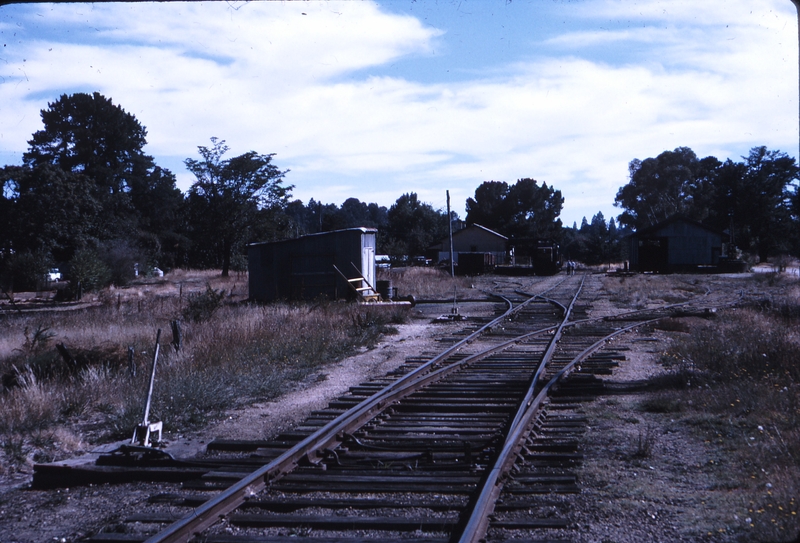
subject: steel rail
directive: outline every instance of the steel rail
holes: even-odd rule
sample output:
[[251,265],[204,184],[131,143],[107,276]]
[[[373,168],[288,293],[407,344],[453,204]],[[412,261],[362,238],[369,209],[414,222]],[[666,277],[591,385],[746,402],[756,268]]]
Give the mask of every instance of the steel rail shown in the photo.
[[532,379],[527,392],[520,405],[520,407],[510,427],[512,429],[518,425],[525,411],[531,402],[537,385],[548,364],[552,357],[576,302],[579,296],[582,291],[585,280],[585,274],[579,285],[578,289],[574,295],[568,307],[565,308],[564,316],[552,338]]
[[[237,508],[249,498],[264,489],[268,483],[291,470],[304,458],[313,461],[312,456],[324,449],[328,449],[381,412],[389,407],[390,403],[427,383],[448,373],[444,371],[433,372],[434,376],[421,377],[454,353],[497,324],[523,308],[537,297],[533,296],[516,307],[506,297],[498,296],[510,307],[507,311],[443,352],[398,380],[385,387],[324,426],[267,464],[237,482],[226,490],[209,500],[189,514],[148,539],[144,543],[167,543],[188,542],[192,536],[216,523],[219,519]],[[520,341],[516,338],[492,348],[458,361],[450,371],[490,355]],[[565,280],[539,294],[543,294],[556,288]],[[552,326],[535,333],[550,331]]]
[[493,511],[495,502],[501,489],[497,484],[497,478],[505,472],[505,458],[508,454],[507,449],[521,442],[520,433],[527,425],[531,411],[530,407],[539,396],[535,396],[538,382],[553,355],[585,282],[585,274],[567,307],[553,300],[546,300],[564,308],[564,314],[544,353],[532,378],[525,395],[518,407],[513,420],[507,430],[503,449],[492,469],[488,471],[484,478],[482,488],[475,500],[471,500],[468,506],[468,515],[466,522],[461,521],[449,540],[463,542],[465,536],[469,536],[471,541],[472,534],[484,534],[488,525],[488,516]]
[[517,425],[511,429],[500,453],[485,479],[484,484],[461,534],[453,534],[450,541],[461,543],[478,543],[484,540],[495,505],[504,485],[504,480],[516,460],[524,440],[531,428],[531,424],[551,389],[578,364],[603,347],[609,339],[643,325],[658,321],[667,316],[638,322],[617,330],[605,336],[578,354],[547,383],[527,406],[523,406],[523,412]]

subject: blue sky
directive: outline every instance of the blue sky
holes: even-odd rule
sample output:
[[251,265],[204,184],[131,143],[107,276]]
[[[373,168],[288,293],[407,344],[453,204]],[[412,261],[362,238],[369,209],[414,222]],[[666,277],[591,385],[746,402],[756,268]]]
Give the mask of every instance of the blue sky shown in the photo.
[[295,198],[341,204],[348,196],[389,206],[404,192],[417,192],[422,200],[442,209],[449,189],[454,209],[463,217],[465,201],[483,181],[531,177],[560,189],[566,200],[561,218],[568,226],[601,210],[607,219],[621,212],[612,205],[617,190],[628,181],[628,162],[686,145],[700,156],[738,159],[756,145],[798,154],[798,38],[796,10],[789,0],[640,0],[395,0],[361,1],[60,4],[12,4],[0,8],[0,164],[18,164],[32,134],[42,126],[39,112],[63,93],[99,91],[136,117],[148,130],[147,152],[177,175],[180,188],[187,189],[193,179],[182,164],[213,136],[228,141],[230,157],[250,150],[275,154],[274,163],[285,170]]

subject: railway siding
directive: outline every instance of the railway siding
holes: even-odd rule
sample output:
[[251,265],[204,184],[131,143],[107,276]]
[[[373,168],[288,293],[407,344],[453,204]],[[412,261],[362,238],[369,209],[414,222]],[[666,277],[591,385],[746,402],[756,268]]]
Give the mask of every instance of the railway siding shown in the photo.
[[[247,542],[314,541],[358,542],[373,541],[452,541],[468,533],[463,540],[536,538],[576,528],[571,512],[572,497],[582,492],[577,470],[583,461],[581,441],[588,419],[583,405],[604,392],[604,380],[625,357],[625,347],[618,342],[609,344],[603,340],[627,326],[665,315],[655,310],[621,320],[589,321],[591,303],[572,304],[578,278],[559,283],[551,280],[546,286],[553,289],[532,298],[506,286],[503,296],[517,310],[500,318],[478,338],[467,335],[486,324],[478,318],[443,343],[451,345],[452,352],[443,354],[423,353],[409,359],[395,375],[358,385],[298,426],[269,440],[217,440],[209,444],[205,458],[185,460],[129,448],[109,456],[97,466],[129,473],[183,472],[179,491],[152,496],[148,510],[129,515],[114,531],[94,534],[90,541],[187,541],[200,529],[205,541]],[[476,532],[470,527],[469,516],[476,510],[474,501],[490,474],[499,469],[490,511]],[[210,493],[239,488],[235,505],[218,510],[192,528],[185,529],[205,507]],[[511,468],[495,468],[500,451],[508,446],[506,434],[516,431],[524,437],[513,445]],[[300,448],[284,467],[255,476],[247,475],[260,466],[278,464],[294,446]],[[545,399],[534,402],[536,410],[528,413],[526,392],[538,393],[546,383],[551,387]],[[347,425],[336,425],[354,406],[373,405]],[[555,331],[568,306],[572,313],[562,333]],[[315,441],[315,436],[330,427],[337,427],[331,438]],[[532,378],[546,354],[550,359],[539,379]],[[568,367],[573,370],[558,383],[556,377]],[[402,374],[404,384],[393,379]]]

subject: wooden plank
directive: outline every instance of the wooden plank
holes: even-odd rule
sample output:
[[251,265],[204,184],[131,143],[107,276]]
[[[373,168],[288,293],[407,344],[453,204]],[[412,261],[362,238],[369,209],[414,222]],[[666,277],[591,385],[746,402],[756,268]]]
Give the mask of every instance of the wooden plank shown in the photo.
[[233,514],[228,517],[229,523],[239,526],[254,527],[284,527],[301,526],[313,529],[330,530],[361,530],[365,529],[407,531],[451,531],[457,523],[457,518],[417,517],[349,517],[329,516],[279,515]]

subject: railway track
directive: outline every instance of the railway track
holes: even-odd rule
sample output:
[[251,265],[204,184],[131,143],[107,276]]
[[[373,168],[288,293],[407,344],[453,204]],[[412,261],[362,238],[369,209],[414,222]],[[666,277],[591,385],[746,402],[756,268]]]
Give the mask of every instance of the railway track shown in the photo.
[[497,282],[491,294],[499,300],[496,318],[472,321],[443,353],[411,357],[394,374],[351,388],[348,393],[312,415],[300,426],[269,441],[217,441],[208,445],[209,454],[201,460],[181,460],[137,448],[125,448],[99,462],[111,470],[128,470],[132,477],[182,481],[180,492],[152,496],[148,509],[129,515],[114,532],[98,533],[87,540],[95,542],[144,541],[148,542],[197,541],[224,543],[318,543],[324,541],[351,543],[414,541],[433,543],[511,540],[542,541],[570,526],[569,496],[581,491],[575,470],[581,464],[580,439],[586,420],[582,405],[603,391],[602,380],[625,355],[609,340],[627,330],[675,313],[676,305],[603,319],[588,319],[589,304],[580,297],[587,277],[561,276],[523,283]]

